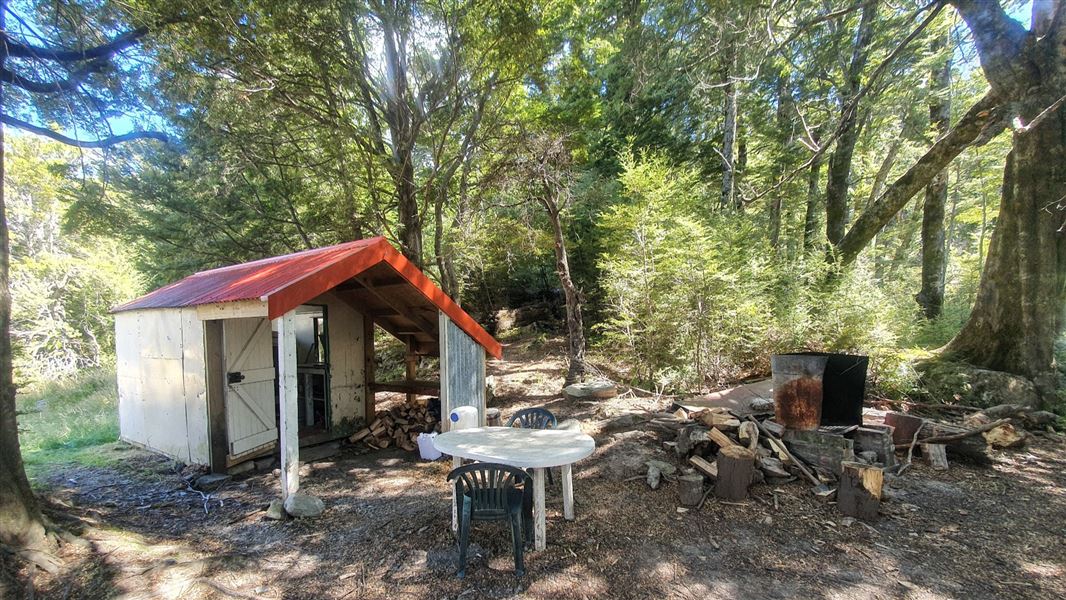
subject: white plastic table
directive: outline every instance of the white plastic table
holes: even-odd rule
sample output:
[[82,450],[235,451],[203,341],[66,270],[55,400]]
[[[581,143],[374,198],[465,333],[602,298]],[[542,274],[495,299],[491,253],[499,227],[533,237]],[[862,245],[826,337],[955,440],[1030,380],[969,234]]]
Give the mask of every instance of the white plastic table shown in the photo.
[[[524,469],[533,468],[535,550],[543,550],[546,546],[545,482],[545,469],[558,466],[562,468],[562,482],[565,520],[574,520],[574,507],[572,473],[572,463],[591,455],[595,449],[595,442],[591,437],[578,431],[549,429],[545,430],[502,427],[486,427],[465,429],[447,432],[437,436],[434,440],[436,448],[441,452],[452,456],[456,467],[464,459],[499,463]],[[453,529],[456,515],[453,497]]]

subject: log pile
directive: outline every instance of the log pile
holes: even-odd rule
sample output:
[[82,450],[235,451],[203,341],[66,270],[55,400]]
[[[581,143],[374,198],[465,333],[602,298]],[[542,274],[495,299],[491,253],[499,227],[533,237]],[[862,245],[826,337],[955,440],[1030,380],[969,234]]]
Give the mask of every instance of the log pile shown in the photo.
[[885,413],[884,425],[875,421],[846,427],[823,427],[807,431],[784,429],[769,413],[741,418],[724,408],[650,413],[645,426],[661,433],[663,447],[675,454],[683,473],[676,479],[681,507],[692,507],[698,491],[706,485],[699,507],[710,493],[732,503],[750,497],[750,485],[765,482],[776,486],[796,480],[807,483],[816,497],[825,502],[837,501],[837,508],[848,515],[869,521],[877,517],[885,473],[901,475],[919,454],[933,470],[949,469],[948,459],[987,463],[989,448],[1015,447],[1025,442],[1025,427],[1045,427],[1055,416],[1012,405],[1003,405],[970,414],[958,424],[900,413]]
[[377,411],[374,418],[367,426],[353,434],[348,440],[352,443],[363,443],[374,449],[397,447],[409,452],[417,451],[417,441],[419,433],[439,431],[439,420],[428,408],[427,402],[417,400],[387,409]]

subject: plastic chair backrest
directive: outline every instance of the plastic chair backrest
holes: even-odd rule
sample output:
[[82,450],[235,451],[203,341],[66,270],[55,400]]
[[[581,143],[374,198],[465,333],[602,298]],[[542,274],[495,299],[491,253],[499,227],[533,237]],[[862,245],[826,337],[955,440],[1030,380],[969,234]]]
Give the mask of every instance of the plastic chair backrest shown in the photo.
[[519,428],[536,429],[554,429],[557,425],[557,419],[549,410],[542,408],[529,408],[520,410],[513,414],[507,424],[507,427],[513,427],[517,421]]
[[478,462],[462,466],[451,471],[447,477],[448,481],[455,480],[456,492],[458,496],[466,496],[471,499],[473,511],[507,512],[518,485],[531,485],[531,478],[524,470],[503,464]]

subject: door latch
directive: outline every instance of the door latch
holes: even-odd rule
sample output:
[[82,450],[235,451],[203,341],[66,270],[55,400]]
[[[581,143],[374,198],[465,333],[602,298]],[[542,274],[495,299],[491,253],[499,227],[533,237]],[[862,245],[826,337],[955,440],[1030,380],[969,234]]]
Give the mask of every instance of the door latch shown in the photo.
[[245,375],[241,372],[227,372],[227,383],[232,385],[241,382],[245,379]]

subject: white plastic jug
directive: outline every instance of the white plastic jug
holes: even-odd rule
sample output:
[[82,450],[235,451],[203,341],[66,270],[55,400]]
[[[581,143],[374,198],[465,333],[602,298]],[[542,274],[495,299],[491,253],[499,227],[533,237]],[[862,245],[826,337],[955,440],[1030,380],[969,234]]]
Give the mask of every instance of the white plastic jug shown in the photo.
[[478,427],[480,423],[479,413],[477,408],[472,406],[460,406],[455,408],[449,413],[450,429],[454,430]]
[[432,461],[441,458],[442,454],[435,446],[434,439],[438,435],[435,431],[431,433],[420,433],[417,439],[417,443],[420,455],[423,460],[428,460]]

